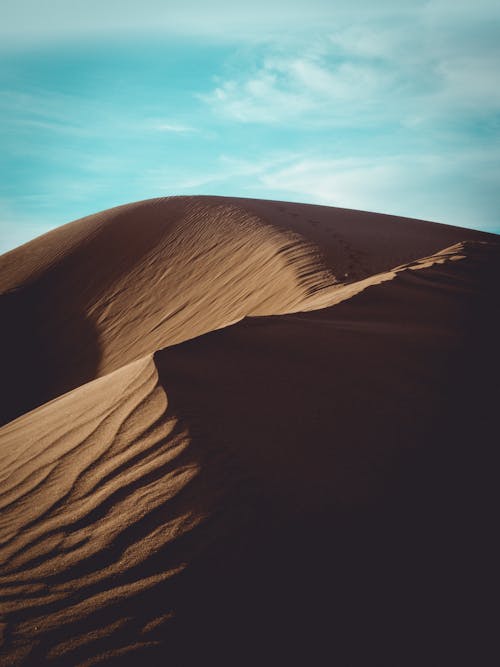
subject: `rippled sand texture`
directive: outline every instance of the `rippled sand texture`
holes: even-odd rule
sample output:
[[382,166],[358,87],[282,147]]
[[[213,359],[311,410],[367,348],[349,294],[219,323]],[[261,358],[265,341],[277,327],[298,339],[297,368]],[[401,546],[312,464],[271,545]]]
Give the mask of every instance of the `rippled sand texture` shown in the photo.
[[129,204],[66,225],[0,258],[2,333],[2,427],[0,431],[0,665],[258,665],[313,664],[358,665],[488,664],[491,630],[487,611],[494,568],[496,412],[498,399],[500,246],[495,236],[449,226],[327,207],[215,197],[177,197]]

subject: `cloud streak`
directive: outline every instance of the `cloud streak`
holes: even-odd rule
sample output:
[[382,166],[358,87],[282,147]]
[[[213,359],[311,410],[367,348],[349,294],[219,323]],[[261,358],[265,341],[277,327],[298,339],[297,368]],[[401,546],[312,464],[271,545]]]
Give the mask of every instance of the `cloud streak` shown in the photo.
[[[110,35],[146,34],[187,36],[234,43],[243,40],[254,42],[279,37],[285,41],[288,35],[304,35],[311,31],[321,31],[352,12],[352,2],[344,0],[289,0],[285,5],[279,0],[254,0],[250,3],[236,3],[229,0],[213,0],[209,3],[203,0],[143,0],[140,4],[135,0],[44,0],[3,0],[2,10],[3,18],[0,28],[0,37],[3,43],[37,43],[106,37]],[[414,0],[379,0],[376,9],[369,0],[364,0],[355,8],[368,18],[388,12],[410,12]]]
[[306,125],[350,125],[359,120],[359,116],[381,114],[382,96],[388,94],[395,83],[392,76],[383,68],[377,68],[368,63],[347,61],[331,64],[325,56],[320,57],[315,54],[307,54],[301,57],[271,56],[264,57],[261,66],[248,76],[239,80],[231,79],[221,82],[211,93],[201,96],[202,100],[210,106],[215,114],[245,123],[266,123],[275,124],[300,121]]
[[[458,39],[450,40],[446,16],[435,12],[430,15],[426,5],[422,10],[390,25],[367,25],[364,19],[359,19],[324,36],[313,45],[289,52],[279,46],[263,48],[257,64],[249,71],[245,67],[242,75],[217,78],[214,90],[201,97],[217,116],[243,123],[299,123],[304,126],[350,126],[382,122],[409,125],[416,122],[445,120],[451,115],[457,120],[500,112],[500,88],[497,83],[500,66],[500,42],[488,39],[491,17],[485,14],[481,22],[477,14],[471,22],[469,12],[453,16]],[[488,38],[481,39],[483,32]]]
[[[471,226],[479,215],[486,229],[500,232],[500,222],[495,211],[491,211],[491,200],[496,197],[497,180],[500,175],[500,157],[483,150],[464,152],[452,155],[440,154],[393,154],[380,159],[376,156],[343,159],[306,157],[291,162],[288,166],[260,174],[259,179],[262,185],[270,190],[278,190],[296,200],[307,201],[348,208],[355,208],[404,216],[433,220],[461,226]],[[469,183],[462,191],[453,188],[457,180]]]
[[171,122],[159,121],[152,124],[151,128],[154,130],[159,132],[186,133],[196,132],[196,129],[190,126],[181,123]]

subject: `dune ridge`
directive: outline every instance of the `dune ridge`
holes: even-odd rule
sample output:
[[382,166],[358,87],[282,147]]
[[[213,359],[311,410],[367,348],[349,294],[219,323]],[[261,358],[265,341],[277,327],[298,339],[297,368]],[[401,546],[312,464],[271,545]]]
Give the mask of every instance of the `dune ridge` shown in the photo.
[[324,207],[239,199],[182,197],[125,206],[70,224],[5,255],[0,263],[3,289],[0,310],[16,319],[3,337],[10,360],[2,380],[5,394],[17,372],[22,376],[6,412],[9,422],[0,429],[0,627],[3,641],[0,665],[191,664],[367,664],[422,665],[431,652],[443,666],[478,657],[488,644],[466,640],[485,605],[480,581],[488,582],[488,527],[494,507],[488,475],[493,473],[495,410],[498,370],[500,246],[494,236],[472,231]]
[[[67,224],[4,255],[0,264],[0,310],[4,324],[1,386],[4,398],[0,423],[5,423],[63,393],[160,348],[192,338],[248,316],[280,314],[324,306],[329,300],[324,291],[333,285],[356,281],[430,254],[464,239],[462,229],[415,221],[403,221],[396,218],[323,207],[218,197],[171,197],[122,206]],[[489,235],[468,230],[467,239],[487,239]]]
[[[3,315],[9,329],[6,333],[4,381],[8,384],[11,404],[4,407],[6,421],[84,382],[103,375],[164,346],[185,340],[251,315],[277,314],[299,310],[317,292],[336,281],[319,260],[319,249],[294,232],[278,231],[230,203],[173,198],[120,207],[58,229],[4,256],[0,273],[0,288],[4,294]],[[34,366],[47,369],[38,386],[15,382]]]

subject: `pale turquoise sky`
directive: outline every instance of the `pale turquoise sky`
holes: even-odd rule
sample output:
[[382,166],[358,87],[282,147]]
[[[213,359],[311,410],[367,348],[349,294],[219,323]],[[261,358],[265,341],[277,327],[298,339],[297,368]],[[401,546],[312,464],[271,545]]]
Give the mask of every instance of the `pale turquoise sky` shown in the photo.
[[491,0],[408,2],[290,0],[286,3],[258,0],[240,5],[226,1],[94,0],[0,0],[0,130],[2,178],[0,182],[0,251],[4,251],[65,222],[122,203],[157,196],[202,193],[303,201],[390,213],[500,232],[500,3]]

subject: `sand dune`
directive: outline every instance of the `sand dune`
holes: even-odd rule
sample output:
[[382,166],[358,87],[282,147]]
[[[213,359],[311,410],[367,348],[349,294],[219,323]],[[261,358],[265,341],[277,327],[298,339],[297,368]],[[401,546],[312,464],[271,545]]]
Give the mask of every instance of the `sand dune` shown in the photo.
[[[142,202],[113,209],[66,225],[4,255],[0,264],[1,311],[4,328],[2,391],[5,397],[0,420],[4,423],[52,398],[156,350],[227,325],[248,316],[282,314],[308,308],[306,302],[333,282],[351,282],[433,253],[464,239],[461,229],[430,223],[399,220],[395,218],[322,207],[209,197],[182,197]],[[485,236],[478,232],[467,232],[467,239],[480,239]]]
[[124,206],[66,225],[1,257],[4,369],[2,384],[4,426],[0,431],[0,599],[3,663],[7,665],[238,664],[438,665],[473,664],[488,656],[488,587],[493,572],[494,466],[498,372],[500,247],[495,236],[436,224],[325,207],[213,197],[181,197]]

